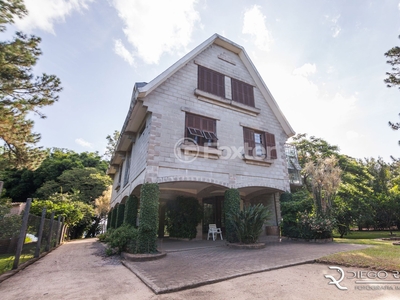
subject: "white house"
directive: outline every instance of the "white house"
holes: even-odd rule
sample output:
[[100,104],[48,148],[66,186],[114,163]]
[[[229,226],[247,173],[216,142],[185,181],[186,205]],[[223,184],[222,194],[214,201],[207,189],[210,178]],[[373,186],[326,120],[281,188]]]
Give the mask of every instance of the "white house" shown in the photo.
[[134,89],[129,109],[108,172],[114,179],[111,207],[115,208],[119,203],[124,203],[129,195],[134,194],[140,198],[140,187],[144,182],[158,183],[160,190],[160,227],[164,225],[165,203],[181,195],[195,197],[204,208],[204,219],[198,226],[196,238],[201,238],[209,223],[216,223],[218,227],[225,227],[222,213],[225,189],[233,188],[238,189],[241,196],[242,204],[263,203],[270,207],[273,217],[266,232],[276,233],[280,217],[279,195],[290,190],[288,168],[285,152],[285,143],[294,132],[243,47],[215,33],[209,38],[149,83],[136,83]]

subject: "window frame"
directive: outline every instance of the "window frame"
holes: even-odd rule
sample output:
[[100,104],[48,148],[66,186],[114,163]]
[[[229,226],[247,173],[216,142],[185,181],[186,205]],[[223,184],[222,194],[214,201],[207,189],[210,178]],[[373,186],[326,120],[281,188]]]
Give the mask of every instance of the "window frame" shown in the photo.
[[251,85],[247,83],[234,78],[231,78],[231,88],[232,100],[234,101],[248,106],[255,107],[254,87]]
[[[247,127],[243,127],[244,152],[245,156],[254,158],[255,159],[277,159],[277,155],[275,137],[273,134],[266,132]],[[261,155],[257,155],[257,145],[262,145],[262,150],[261,148],[262,153]],[[255,139],[256,134],[260,135],[260,142],[256,144],[256,137]]]
[[211,94],[216,95],[220,97],[225,98],[225,75],[214,70],[205,67],[198,64],[198,89]]
[[217,148],[217,144],[218,138],[216,134],[217,129],[216,126],[216,120],[211,118],[186,112],[185,117],[185,138],[189,138],[194,140],[198,146],[206,146],[214,148]]

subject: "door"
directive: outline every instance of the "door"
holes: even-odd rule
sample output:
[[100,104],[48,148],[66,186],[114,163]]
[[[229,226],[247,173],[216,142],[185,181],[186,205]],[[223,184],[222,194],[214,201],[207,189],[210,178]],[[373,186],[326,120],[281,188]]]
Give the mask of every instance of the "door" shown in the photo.
[[218,196],[216,197],[204,198],[203,201],[203,213],[204,211],[203,220],[203,233],[208,233],[209,224],[214,224],[224,232],[225,227],[224,226],[224,215],[223,211],[224,197],[222,196]]

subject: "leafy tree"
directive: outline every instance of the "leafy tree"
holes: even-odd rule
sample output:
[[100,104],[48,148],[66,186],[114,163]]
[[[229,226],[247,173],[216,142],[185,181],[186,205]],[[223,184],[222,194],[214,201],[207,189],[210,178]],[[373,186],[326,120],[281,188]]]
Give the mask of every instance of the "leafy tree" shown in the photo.
[[52,195],[46,200],[41,200],[35,199],[32,203],[30,213],[40,216],[44,207],[46,207],[46,217],[50,219],[52,212],[55,212],[55,219],[59,216],[64,217],[67,225],[72,227],[77,225],[83,220],[88,217],[91,218],[94,213],[94,211],[91,205],[85,204],[76,199],[76,196],[68,194],[61,194],[57,193]]
[[[56,76],[44,74],[40,76],[34,76],[33,69],[39,57],[42,53],[39,47],[41,39],[35,36],[28,36],[18,31],[12,40],[0,42],[0,140],[4,143],[0,148],[0,169],[10,166],[19,169],[26,168],[35,170],[46,156],[46,152],[35,146],[40,139],[40,134],[32,132],[33,126],[33,121],[28,119],[28,113],[37,113],[41,118],[45,118],[44,114],[40,112],[41,108],[52,104],[58,100],[58,93],[62,90],[60,81]],[[4,32],[7,24],[13,23],[15,17],[21,18],[25,16],[27,12],[21,0],[2,0],[0,4],[0,31]]]
[[107,138],[107,143],[106,150],[104,154],[104,158],[108,161],[110,161],[111,158],[114,153],[116,146],[120,136],[120,132],[117,130],[115,130],[112,135],[107,135],[106,140]]
[[111,180],[108,176],[94,168],[76,168],[64,171],[57,179],[45,182],[43,186],[37,190],[37,196],[43,199],[56,192],[72,192],[75,190],[80,192],[79,196],[79,200],[85,203],[90,203],[100,196],[107,188],[111,184]]
[[21,227],[22,221],[22,219],[20,215],[9,215],[11,206],[9,202],[9,201],[2,200],[0,203],[0,239],[9,239],[9,238],[18,236]]
[[337,165],[337,159],[332,156],[331,157],[321,158],[323,157],[317,159],[316,163],[309,161],[306,165],[303,171],[310,177],[313,195],[317,215],[330,215],[333,205],[333,200],[339,187],[341,180],[341,176],[342,170]]
[[107,217],[108,213],[110,209],[110,202],[112,190],[112,185],[110,185],[102,194],[101,196],[100,196],[96,199],[94,204],[95,208],[95,215],[93,218],[93,222],[91,226],[86,235],[86,237],[92,237],[96,236],[97,233],[99,233],[99,225],[101,221],[104,221]]

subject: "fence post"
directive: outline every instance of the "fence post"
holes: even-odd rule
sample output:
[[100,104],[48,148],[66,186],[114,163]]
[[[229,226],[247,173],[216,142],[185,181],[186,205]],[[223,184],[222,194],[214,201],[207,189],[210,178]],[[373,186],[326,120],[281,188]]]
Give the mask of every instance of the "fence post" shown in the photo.
[[55,247],[57,247],[59,243],[59,234],[61,226],[61,217],[59,214],[57,221],[57,230],[56,234]]
[[30,208],[32,199],[28,198],[26,202],[26,204],[22,222],[20,233],[19,237],[13,265],[13,269],[17,269],[19,264],[19,261],[23,246],[25,240],[28,222]]
[[45,250],[48,251],[50,250],[51,246],[52,230],[53,230],[54,218],[55,212],[53,211],[51,215],[50,224],[49,234],[47,244]]
[[60,245],[63,241],[63,235],[64,227],[65,217],[63,216],[61,221],[60,228],[60,233],[58,239],[58,244]]
[[44,207],[42,211],[41,219],[38,234],[38,240],[36,246],[34,257],[36,258],[39,257],[40,253],[41,242],[43,234],[43,229],[45,221],[46,211],[46,207]]

